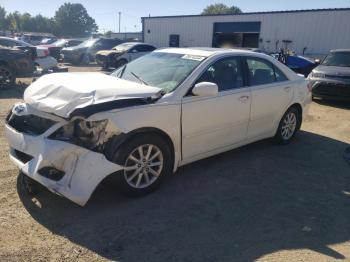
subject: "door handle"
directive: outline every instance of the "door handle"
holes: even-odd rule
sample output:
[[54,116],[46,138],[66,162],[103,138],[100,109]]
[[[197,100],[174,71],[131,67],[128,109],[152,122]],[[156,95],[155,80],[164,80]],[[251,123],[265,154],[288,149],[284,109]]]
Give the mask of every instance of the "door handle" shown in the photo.
[[286,87],[283,89],[287,92],[288,92],[292,89],[291,88],[290,86]]
[[251,97],[247,96],[241,96],[238,100],[243,103],[246,103],[249,99]]

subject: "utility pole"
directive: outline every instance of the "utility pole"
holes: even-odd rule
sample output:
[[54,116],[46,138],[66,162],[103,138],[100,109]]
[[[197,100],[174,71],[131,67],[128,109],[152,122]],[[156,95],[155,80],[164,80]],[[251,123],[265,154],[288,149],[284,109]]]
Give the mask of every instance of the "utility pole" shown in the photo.
[[121,12],[120,11],[118,12],[119,18],[119,34],[121,31]]

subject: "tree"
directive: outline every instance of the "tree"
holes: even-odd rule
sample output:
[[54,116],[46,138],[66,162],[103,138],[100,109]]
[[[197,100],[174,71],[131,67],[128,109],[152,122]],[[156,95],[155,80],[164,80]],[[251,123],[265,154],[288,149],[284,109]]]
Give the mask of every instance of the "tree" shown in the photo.
[[105,32],[104,35],[105,37],[110,38],[111,38],[113,32],[109,30],[110,31]]
[[55,30],[57,35],[65,36],[69,36],[80,37],[91,35],[92,33],[97,32],[98,28],[94,19],[88,15],[87,11],[83,5],[79,4],[65,3],[57,10],[54,17],[55,23]]
[[230,7],[226,5],[221,3],[216,3],[218,4],[213,4],[206,7],[201,14],[204,15],[223,14],[233,14],[242,13],[241,9],[239,7],[233,6]]
[[21,29],[21,15],[18,11],[14,11],[16,12],[10,13],[8,14],[6,18],[6,28],[7,30],[16,31],[20,31]]
[[0,30],[5,30],[6,28],[6,12],[4,8],[0,6]]

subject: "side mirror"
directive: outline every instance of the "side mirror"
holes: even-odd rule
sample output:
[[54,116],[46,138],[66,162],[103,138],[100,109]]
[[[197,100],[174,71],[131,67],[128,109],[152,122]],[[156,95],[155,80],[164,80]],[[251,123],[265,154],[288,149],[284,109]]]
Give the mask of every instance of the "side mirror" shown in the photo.
[[131,50],[132,53],[135,53],[139,52],[135,49]]
[[192,90],[193,95],[198,96],[204,97],[215,96],[218,94],[218,88],[217,84],[209,82],[200,82],[195,85]]
[[320,59],[316,59],[314,60],[316,65],[318,65],[322,62],[321,61]]

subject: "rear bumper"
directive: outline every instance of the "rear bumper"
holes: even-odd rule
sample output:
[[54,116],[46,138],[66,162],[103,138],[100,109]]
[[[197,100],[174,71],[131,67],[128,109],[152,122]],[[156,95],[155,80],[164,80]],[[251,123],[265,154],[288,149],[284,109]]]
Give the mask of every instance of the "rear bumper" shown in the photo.
[[[123,169],[122,167],[107,160],[104,155],[72,144],[60,141],[48,139],[47,136],[61,124],[58,124],[49,129],[46,133],[38,136],[33,136],[19,132],[7,124],[5,126],[5,135],[10,147],[10,159],[24,174],[35,180],[53,192],[65,197],[79,205],[84,206],[99,183],[106,177],[111,174]],[[43,176],[40,171],[44,168],[53,168],[65,174],[57,181]]]

